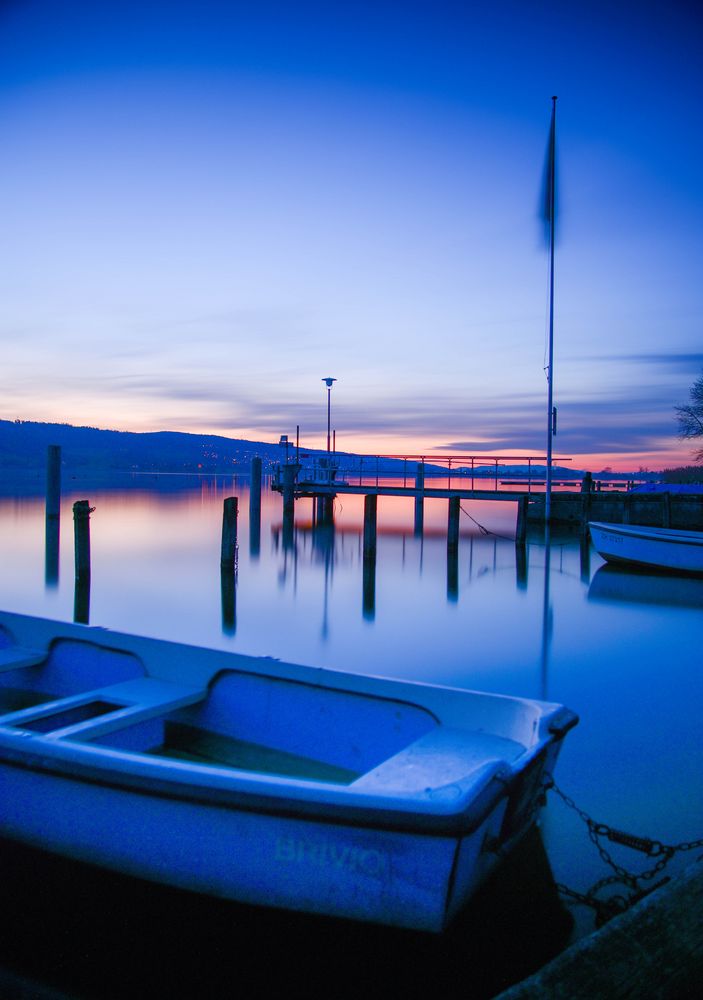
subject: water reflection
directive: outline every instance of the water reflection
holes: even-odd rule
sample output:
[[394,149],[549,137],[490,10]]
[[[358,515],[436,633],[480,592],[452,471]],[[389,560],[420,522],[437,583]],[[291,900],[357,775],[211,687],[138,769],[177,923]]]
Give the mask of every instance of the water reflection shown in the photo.
[[591,582],[588,593],[589,600],[613,603],[639,604],[691,608],[703,608],[703,579],[622,567],[611,564],[605,564],[598,569]]
[[[334,524],[317,517],[310,500],[296,501],[293,519],[283,519],[281,498],[264,489],[257,519],[242,481],[140,477],[128,489],[112,490],[77,484],[65,491],[61,515],[68,524],[73,501],[86,495],[99,511],[92,524],[92,590],[90,595],[75,592],[73,574],[61,573],[51,587],[46,585],[47,553],[67,567],[74,559],[72,532],[47,538],[43,476],[33,496],[24,491],[0,499],[0,607],[70,622],[75,612],[99,626],[329,668],[561,701],[580,713],[582,722],[566,745],[558,768],[559,783],[574,799],[604,821],[672,844],[697,839],[702,828],[700,706],[703,696],[703,676],[690,652],[703,644],[703,581],[606,568],[577,532],[529,536],[524,550],[514,545],[515,504],[471,501],[466,510],[494,534],[485,535],[463,518],[455,558],[448,559],[446,501],[425,500],[422,535],[415,537],[413,499],[379,499],[375,561],[363,557],[363,497],[345,497],[335,505]],[[544,821],[545,838],[558,881],[584,890],[606,873],[587,836],[550,803]],[[224,499],[240,497],[238,576],[218,574]]]
[[[21,985],[25,996],[44,996],[44,983],[71,996],[111,998],[161,996],[176,992],[195,997],[224,997],[233,994],[233,983],[246,983],[245,996],[300,996],[306,997],[361,996],[371,993],[374,997],[440,996],[446,1000],[486,1000],[534,972],[566,947],[573,922],[559,900],[551,868],[539,830],[532,830],[443,935],[432,935],[241,905],[170,889],[67,862],[18,845],[0,842],[0,903],[12,916],[12,924],[0,940],[0,962],[13,973],[0,974],[0,987]],[[233,927],[236,931],[237,948],[232,947]]]
[[45,585],[47,589],[54,589],[58,587],[59,575],[60,531],[60,520],[58,515],[50,515],[47,510],[45,525]]
[[222,617],[222,629],[224,634],[228,636],[234,636],[236,633],[236,578],[235,571],[228,567],[221,567],[221,595]]

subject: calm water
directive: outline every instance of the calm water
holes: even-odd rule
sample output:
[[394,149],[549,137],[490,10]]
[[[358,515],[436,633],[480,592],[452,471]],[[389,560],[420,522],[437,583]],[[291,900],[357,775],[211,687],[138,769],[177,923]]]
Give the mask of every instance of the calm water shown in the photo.
[[[340,497],[336,503],[334,528],[314,527],[311,501],[298,501],[294,538],[283,539],[280,497],[264,490],[259,540],[250,528],[247,480],[211,479],[189,485],[185,479],[144,477],[119,490],[64,486],[58,579],[47,580],[43,496],[0,497],[0,608],[70,621],[74,615],[72,502],[87,498],[96,509],[91,518],[92,570],[89,623],[142,634],[357,672],[386,675],[558,701],[577,711],[582,722],[567,738],[557,775],[560,786],[599,821],[671,844],[703,837],[703,745],[700,734],[703,677],[699,662],[703,636],[703,581],[611,572],[594,551],[582,552],[577,537],[553,537],[548,549],[541,540],[529,543],[525,565],[516,564],[514,503],[464,503],[458,564],[448,567],[446,541],[447,501],[426,501],[424,537],[413,537],[413,501],[380,497],[376,577],[364,580],[362,550],[363,497]],[[542,840],[555,880],[582,891],[607,873],[581,822],[552,793],[542,826]],[[222,592],[219,563],[223,498],[239,496],[239,549],[235,597]],[[591,914],[577,907],[575,935],[592,929]],[[615,856],[629,867],[640,871],[648,863],[626,852]],[[690,853],[670,864],[675,871],[694,858]]]

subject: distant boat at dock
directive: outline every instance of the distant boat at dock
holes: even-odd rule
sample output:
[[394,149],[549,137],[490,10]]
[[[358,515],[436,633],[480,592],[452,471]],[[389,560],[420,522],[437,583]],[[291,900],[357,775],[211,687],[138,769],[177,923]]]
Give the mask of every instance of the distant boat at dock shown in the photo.
[[674,572],[703,574],[703,532],[649,527],[631,524],[617,524],[598,522],[589,522],[589,527],[594,546],[600,555],[609,562],[630,564]]

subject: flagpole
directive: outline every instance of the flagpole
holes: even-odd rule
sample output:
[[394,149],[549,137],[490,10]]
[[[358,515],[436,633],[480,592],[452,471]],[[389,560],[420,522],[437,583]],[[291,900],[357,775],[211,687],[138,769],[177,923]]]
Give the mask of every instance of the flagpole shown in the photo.
[[548,394],[547,460],[545,502],[545,524],[549,526],[551,513],[552,467],[552,441],[554,430],[553,391],[553,337],[554,315],[554,256],[555,234],[555,172],[556,150],[556,105],[557,97],[553,96],[548,165],[548,214],[550,226],[549,234],[550,272],[549,284],[550,288],[548,362],[547,370]]

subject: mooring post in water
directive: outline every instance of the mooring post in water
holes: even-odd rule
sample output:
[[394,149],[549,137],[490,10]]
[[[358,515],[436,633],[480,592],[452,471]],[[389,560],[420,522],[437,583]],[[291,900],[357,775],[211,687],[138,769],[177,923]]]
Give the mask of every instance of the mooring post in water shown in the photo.
[[91,567],[90,548],[90,514],[92,510],[87,500],[75,501],[73,507],[74,529],[75,568],[74,611],[74,622],[88,625],[89,617]]
[[73,509],[74,527],[75,575],[77,581],[89,581],[91,573],[90,540],[90,515],[94,507],[91,510],[88,499],[74,502]]
[[249,521],[250,531],[250,553],[253,559],[258,559],[260,552],[261,526],[261,494],[262,472],[262,460],[258,457],[252,458],[251,469],[250,502],[250,517]]
[[377,495],[365,495],[364,502],[363,559],[363,581],[362,612],[365,620],[372,621],[375,616],[375,586],[377,543]]
[[517,505],[517,513],[515,543],[517,547],[524,547],[526,543],[529,499],[529,495],[525,495],[518,498]]
[[224,500],[223,513],[221,548],[221,568],[230,571],[234,569],[236,556],[237,538],[238,497],[229,497]]
[[450,497],[448,503],[448,528],[447,541],[448,551],[458,551],[459,542],[460,506],[460,497]]
[[60,495],[61,491],[60,482],[61,450],[60,446],[50,445],[47,451],[46,513],[45,522],[45,582],[47,587],[57,586],[59,575],[60,510]]
[[376,560],[377,542],[377,506],[378,498],[376,494],[365,495],[364,502],[363,556],[364,561],[371,559]]
[[[415,497],[414,514],[414,534],[417,536],[423,534],[424,510],[424,495],[421,493]],[[424,481],[425,471],[423,462],[417,464],[415,482],[415,489],[419,491],[424,490]]]
[[262,464],[261,457],[254,457],[251,462],[250,489],[250,518],[260,517],[261,511]]

